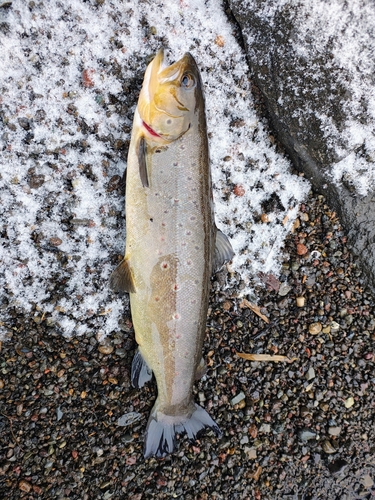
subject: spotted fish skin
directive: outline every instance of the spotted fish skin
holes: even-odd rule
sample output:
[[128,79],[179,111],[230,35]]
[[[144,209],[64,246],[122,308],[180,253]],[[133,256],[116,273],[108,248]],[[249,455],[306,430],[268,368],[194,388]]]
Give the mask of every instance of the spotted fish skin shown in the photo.
[[[205,111],[202,84],[198,68],[192,56],[188,53],[178,62],[166,68],[162,50],[149,65],[135,114],[128,158],[126,190],[126,248],[124,261],[114,273],[112,284],[115,288],[129,291],[132,316],[139,351],[133,363],[132,374],[133,385],[140,387],[154,374],[157,383],[158,395],[148,422],[145,443],[145,456],[153,455],[162,456],[174,450],[176,433],[186,432],[192,440],[202,428],[209,427],[219,435],[221,431],[208,414],[193,401],[192,390],[195,379],[203,373],[202,348],[205,335],[211,273],[215,262],[216,267],[232,257],[233,253],[228,240],[215,228]],[[215,244],[218,233],[223,244],[217,246],[222,249],[215,254]]]

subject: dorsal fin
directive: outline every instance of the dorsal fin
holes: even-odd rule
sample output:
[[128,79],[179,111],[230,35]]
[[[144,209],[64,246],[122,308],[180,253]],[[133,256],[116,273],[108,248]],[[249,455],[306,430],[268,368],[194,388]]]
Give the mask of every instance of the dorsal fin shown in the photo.
[[137,154],[138,158],[139,168],[140,177],[143,187],[149,187],[148,173],[147,168],[147,143],[143,135],[139,140],[138,145],[138,149]]
[[127,258],[124,258],[111,275],[110,280],[110,286],[114,291],[118,292],[122,292],[135,293],[136,291],[134,283],[132,271]]

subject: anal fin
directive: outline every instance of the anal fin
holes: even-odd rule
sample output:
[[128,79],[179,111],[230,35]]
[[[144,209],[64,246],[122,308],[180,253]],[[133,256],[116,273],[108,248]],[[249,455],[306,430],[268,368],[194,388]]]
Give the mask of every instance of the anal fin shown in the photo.
[[152,376],[152,372],[143,358],[138,348],[132,361],[131,376],[131,380],[133,387],[137,389],[143,387],[144,384],[151,380]]
[[124,258],[123,260],[117,267],[113,272],[110,278],[110,286],[115,292],[121,292],[136,293],[132,271],[128,259]]

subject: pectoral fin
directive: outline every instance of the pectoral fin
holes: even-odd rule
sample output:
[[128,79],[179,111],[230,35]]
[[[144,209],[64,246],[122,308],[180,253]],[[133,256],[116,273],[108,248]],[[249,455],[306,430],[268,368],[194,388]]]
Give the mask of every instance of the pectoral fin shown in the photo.
[[121,292],[136,293],[132,271],[128,259],[124,258],[123,260],[117,267],[113,272],[110,278],[110,286],[115,292]]
[[231,244],[228,238],[217,228],[216,235],[215,250],[213,262],[213,273],[217,272],[224,264],[229,261],[233,258],[234,254]]
[[147,144],[145,139],[143,136],[139,139],[138,146],[138,153],[137,151],[139,168],[140,177],[143,187],[149,187],[149,184],[147,168]]

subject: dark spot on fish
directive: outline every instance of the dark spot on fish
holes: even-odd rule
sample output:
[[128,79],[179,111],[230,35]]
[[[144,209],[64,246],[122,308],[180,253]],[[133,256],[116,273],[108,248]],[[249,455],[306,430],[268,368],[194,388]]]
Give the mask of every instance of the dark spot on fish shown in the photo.
[[157,149],[156,148],[155,153],[161,153],[161,149]]
[[186,261],[186,264],[190,266],[191,264],[192,266],[192,262],[190,259]]
[[177,203],[175,204],[179,203],[180,200],[178,199],[174,199],[174,203]]
[[154,302],[158,302],[160,299],[160,297],[156,296],[154,300],[156,301]]
[[192,221],[196,220],[196,217],[195,216],[191,216],[190,219]]
[[153,222],[153,218],[148,219],[151,221],[149,222]]
[[180,314],[177,312],[173,314],[173,319],[178,320],[181,318]]
[[164,222],[161,223],[162,227],[166,227],[166,223]]
[[179,286],[177,283],[175,283],[172,288],[174,291],[178,291],[180,287]]
[[169,263],[165,261],[163,261],[160,265],[161,269],[163,270],[167,270],[169,267]]
[[178,166],[178,164],[179,163],[175,162],[174,161],[173,166]]
[[197,303],[196,299],[192,299],[194,300],[191,300],[191,304],[196,304]]
[[189,230],[188,230],[184,233],[187,235],[191,235],[191,231]]

